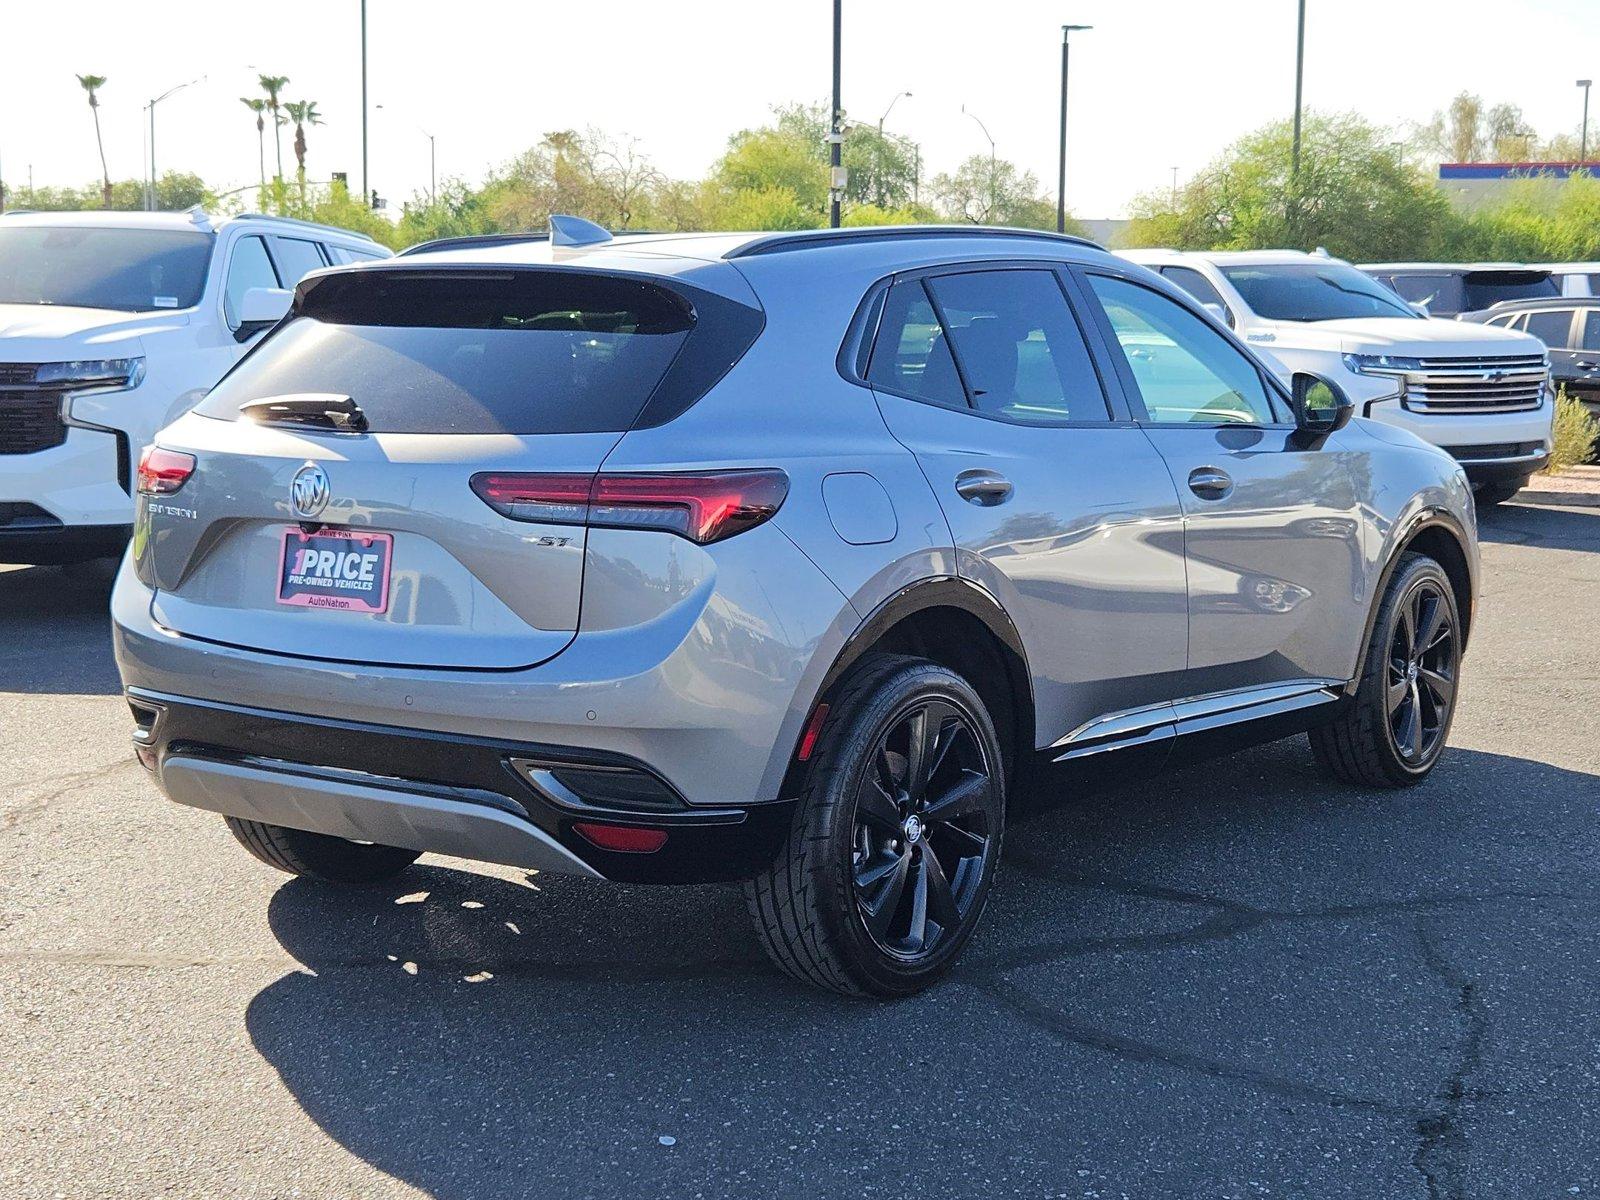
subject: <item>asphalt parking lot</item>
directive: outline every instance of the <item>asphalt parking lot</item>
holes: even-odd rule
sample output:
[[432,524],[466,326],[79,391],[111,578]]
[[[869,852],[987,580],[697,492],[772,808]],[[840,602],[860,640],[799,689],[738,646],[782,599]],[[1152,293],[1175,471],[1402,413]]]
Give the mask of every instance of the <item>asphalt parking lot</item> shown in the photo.
[[762,959],[736,890],[611,887],[427,859],[386,890],[339,894],[277,875],[246,856],[215,818],[161,801],[132,757],[106,631],[104,583],[42,568],[0,572],[0,1195],[26,1197],[585,1197],[589,1196],[1562,1197],[1600,1191],[1600,651],[1600,511],[1514,505],[1484,519],[1484,588],[1451,752],[1425,786],[1384,795],[1324,783],[1300,738],[1125,789],[1084,796],[1012,832],[992,910],[952,982],[892,1006],[845,1002],[791,985]]

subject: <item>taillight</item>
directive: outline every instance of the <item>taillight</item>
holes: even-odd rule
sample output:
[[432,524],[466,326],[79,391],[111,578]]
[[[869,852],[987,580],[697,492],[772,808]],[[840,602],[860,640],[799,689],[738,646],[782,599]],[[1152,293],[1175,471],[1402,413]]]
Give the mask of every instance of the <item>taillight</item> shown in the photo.
[[470,486],[483,501],[506,517],[522,521],[667,531],[700,544],[713,543],[760,524],[776,513],[787,495],[788,477],[776,468],[697,473],[605,474],[480,473],[471,477]]
[[137,493],[145,495],[164,495],[178,491],[193,473],[196,466],[196,456],[151,445],[145,447],[141,455],[137,471]]

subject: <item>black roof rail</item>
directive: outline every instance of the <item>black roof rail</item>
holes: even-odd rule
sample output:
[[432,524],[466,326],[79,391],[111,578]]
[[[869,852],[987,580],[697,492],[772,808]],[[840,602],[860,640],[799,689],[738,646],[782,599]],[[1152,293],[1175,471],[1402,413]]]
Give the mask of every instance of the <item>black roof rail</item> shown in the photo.
[[433,239],[407,247],[397,252],[396,257],[400,257],[443,249],[457,249],[481,247],[511,243],[549,241],[548,232],[522,232],[518,233],[495,233],[453,236]]
[[[407,247],[397,252],[397,257],[445,249],[466,249],[504,244],[550,241],[550,233],[529,231],[461,235],[434,239]],[[643,236],[695,236],[676,231],[662,230],[625,229],[608,231],[615,238]]]
[[991,237],[1040,239],[1099,250],[1105,248],[1089,238],[1046,231],[1006,227],[972,225],[911,225],[907,226],[866,226],[850,228],[809,230],[768,235],[743,244],[725,255],[729,259],[749,257],[843,243],[962,237]]

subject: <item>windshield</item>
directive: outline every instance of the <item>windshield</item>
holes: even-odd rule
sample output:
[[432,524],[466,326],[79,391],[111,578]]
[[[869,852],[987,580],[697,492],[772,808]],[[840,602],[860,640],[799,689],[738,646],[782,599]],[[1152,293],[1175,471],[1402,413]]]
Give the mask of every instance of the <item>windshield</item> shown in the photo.
[[187,308],[199,303],[211,255],[212,235],[196,231],[92,227],[19,225],[0,228],[0,303],[70,306],[129,311]]
[[1255,313],[1265,319],[1308,322],[1353,318],[1386,317],[1416,318],[1418,314],[1389,290],[1356,268],[1340,263],[1290,264],[1225,267],[1223,273]]

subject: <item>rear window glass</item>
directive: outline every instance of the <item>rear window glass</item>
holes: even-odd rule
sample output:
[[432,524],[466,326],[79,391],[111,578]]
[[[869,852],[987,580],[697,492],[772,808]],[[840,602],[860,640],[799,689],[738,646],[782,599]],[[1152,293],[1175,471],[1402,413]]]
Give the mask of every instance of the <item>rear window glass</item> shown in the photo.
[[688,302],[665,289],[637,280],[560,271],[526,271],[486,274],[375,272],[323,278],[304,296],[300,314],[276,331],[219,383],[196,410],[205,415],[232,420],[242,405],[271,397],[308,392],[350,396],[362,408],[372,432],[456,434],[503,433],[524,434],[620,431],[628,428],[668,369],[693,326]]
[[1408,302],[1425,304],[1435,313],[1453,313],[1463,311],[1464,291],[1460,276],[1444,274],[1403,274],[1391,277],[1390,282],[1394,290]]
[[1479,311],[1505,300],[1542,298],[1560,296],[1560,286],[1556,279],[1547,273],[1519,271],[1476,271],[1465,275],[1464,286],[1467,311]]

